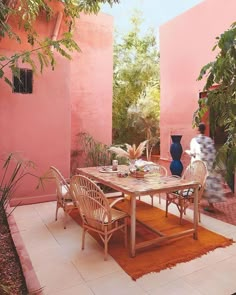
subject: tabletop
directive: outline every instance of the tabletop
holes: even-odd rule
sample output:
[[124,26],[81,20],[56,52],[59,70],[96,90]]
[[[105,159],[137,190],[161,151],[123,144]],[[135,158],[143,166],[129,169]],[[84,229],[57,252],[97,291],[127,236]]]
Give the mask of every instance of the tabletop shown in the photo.
[[[142,196],[142,195],[172,191],[191,187],[196,188],[198,185],[198,183],[194,181],[185,180],[171,176],[160,176],[157,174],[148,174],[143,178],[136,178],[130,175],[126,177],[118,177],[118,173],[113,171],[107,172],[102,170],[102,167],[87,167],[85,168],[78,168],[77,171],[82,174],[86,176],[91,177],[96,180],[116,190],[120,191],[124,193],[131,194],[137,196]],[[117,170],[123,172],[128,171],[128,166],[124,165],[119,165]]]

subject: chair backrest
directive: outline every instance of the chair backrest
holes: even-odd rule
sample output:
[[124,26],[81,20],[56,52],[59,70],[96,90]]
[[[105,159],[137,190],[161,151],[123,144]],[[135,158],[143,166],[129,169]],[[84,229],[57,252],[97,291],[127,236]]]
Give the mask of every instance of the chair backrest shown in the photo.
[[167,176],[168,172],[167,174],[167,169],[163,166],[162,165],[158,165],[158,170],[160,174],[160,176]]
[[70,187],[69,185],[58,169],[53,166],[50,166],[50,169],[52,173],[53,177],[54,178],[56,183],[57,197],[58,197],[60,201],[62,201],[66,198],[71,198],[70,193]]
[[101,189],[90,179],[84,176],[80,175],[76,175],[72,177],[70,184],[70,190],[73,197],[78,203],[80,209],[80,213],[84,223],[94,228],[103,230],[104,225],[108,225],[112,222],[111,209],[108,201],[105,195]]
[[157,164],[154,165],[149,168],[151,168],[150,172],[152,173],[156,173],[161,176],[167,176],[168,173],[166,168],[164,166]]
[[200,185],[199,190],[199,199],[200,199],[205,188],[205,184],[208,173],[206,165],[203,161],[199,160],[196,160],[187,166],[187,167],[183,175],[183,178],[189,180],[193,180],[199,182]]

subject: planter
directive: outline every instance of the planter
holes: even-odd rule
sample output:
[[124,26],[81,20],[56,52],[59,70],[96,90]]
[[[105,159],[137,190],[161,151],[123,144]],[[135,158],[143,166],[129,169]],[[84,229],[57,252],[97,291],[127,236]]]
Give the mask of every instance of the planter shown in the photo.
[[183,150],[182,151],[182,146],[180,142],[182,137],[182,135],[171,135],[172,143],[170,147],[170,153],[173,159],[170,165],[170,170],[172,174],[172,175],[176,175],[181,176],[183,170],[183,166],[181,161],[180,161]]

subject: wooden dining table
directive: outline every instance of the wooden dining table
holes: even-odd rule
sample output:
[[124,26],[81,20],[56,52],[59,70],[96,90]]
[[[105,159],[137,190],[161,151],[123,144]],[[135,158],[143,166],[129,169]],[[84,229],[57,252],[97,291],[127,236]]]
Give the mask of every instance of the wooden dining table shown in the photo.
[[[174,239],[191,235],[193,235],[194,240],[198,238],[198,193],[199,183],[195,181],[191,181],[171,176],[147,175],[143,178],[136,178],[132,176],[123,177],[119,177],[119,171],[123,173],[128,172],[128,166],[124,165],[118,165],[118,171],[112,171],[112,169],[101,167],[95,167],[77,168],[77,173],[84,175],[100,183],[124,194],[129,196],[130,202],[130,253],[131,257],[135,257],[137,250],[148,248],[152,246],[157,245],[171,239]],[[158,234],[158,237],[151,240],[136,243],[136,203],[137,197],[148,195],[152,195],[163,193],[167,193],[190,188],[194,190],[193,222],[192,228],[174,234],[166,235],[157,230],[146,225],[149,229]]]

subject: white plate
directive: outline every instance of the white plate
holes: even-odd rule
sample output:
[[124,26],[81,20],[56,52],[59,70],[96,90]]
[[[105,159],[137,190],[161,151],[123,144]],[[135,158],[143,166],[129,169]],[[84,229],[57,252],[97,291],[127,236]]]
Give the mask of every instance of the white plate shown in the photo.
[[99,172],[104,173],[116,173],[119,171],[117,170],[118,171],[113,171],[112,168],[107,168],[103,169],[100,169]]

